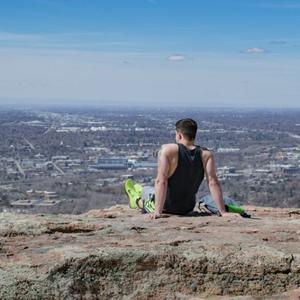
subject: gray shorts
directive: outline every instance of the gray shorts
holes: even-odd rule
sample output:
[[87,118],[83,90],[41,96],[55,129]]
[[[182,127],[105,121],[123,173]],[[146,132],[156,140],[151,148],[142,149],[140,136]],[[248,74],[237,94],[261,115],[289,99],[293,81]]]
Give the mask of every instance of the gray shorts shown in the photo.
[[[145,200],[150,199],[154,200],[155,194],[155,190],[153,186],[145,185],[144,187],[143,185],[142,199]],[[196,202],[202,202],[202,199],[203,198],[208,199],[208,198],[212,200],[210,201],[213,201],[210,195],[207,195],[207,196],[201,198],[201,199],[197,199]]]
[[146,200],[149,199],[154,200],[155,194],[155,190],[153,186],[145,185],[147,186],[143,186],[142,199],[142,200]]

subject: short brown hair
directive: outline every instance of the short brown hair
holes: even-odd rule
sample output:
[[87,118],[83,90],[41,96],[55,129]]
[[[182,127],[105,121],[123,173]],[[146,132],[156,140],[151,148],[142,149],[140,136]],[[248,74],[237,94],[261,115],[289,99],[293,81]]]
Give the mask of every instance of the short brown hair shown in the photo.
[[175,127],[176,125],[176,131],[179,131],[187,140],[191,141],[195,139],[197,130],[197,123],[193,119],[187,118],[186,119],[182,119],[176,122]]

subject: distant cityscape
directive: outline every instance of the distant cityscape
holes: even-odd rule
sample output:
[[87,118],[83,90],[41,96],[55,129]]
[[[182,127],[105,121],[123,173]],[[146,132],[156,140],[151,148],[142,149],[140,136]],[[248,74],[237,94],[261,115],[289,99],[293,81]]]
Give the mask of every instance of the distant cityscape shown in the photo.
[[[123,189],[123,183],[126,178],[132,178],[143,184],[154,185],[157,165],[157,153],[161,144],[175,142],[175,123],[178,119],[186,117],[194,118],[198,123],[197,143],[214,151],[218,167],[217,172],[224,194],[237,200],[243,204],[288,207],[300,207],[300,111],[259,110],[165,109],[139,109],[133,110],[117,109],[66,109],[58,108],[21,111],[1,108],[0,117],[0,211],[70,213],[77,213],[127,202]],[[209,192],[204,181],[198,193],[199,198]]]

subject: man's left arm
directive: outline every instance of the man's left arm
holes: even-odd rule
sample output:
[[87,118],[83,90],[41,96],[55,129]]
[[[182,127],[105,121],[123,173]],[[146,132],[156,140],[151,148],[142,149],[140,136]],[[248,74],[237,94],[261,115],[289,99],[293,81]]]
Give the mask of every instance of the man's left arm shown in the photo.
[[167,155],[167,151],[166,147],[162,146],[161,150],[159,151],[158,158],[158,165],[157,176],[155,182],[155,212],[149,216],[151,219],[155,219],[161,216],[166,198],[168,179],[168,175],[170,166],[169,159]]
[[221,215],[225,214],[226,212],[224,203],[223,198],[221,187],[217,177],[216,170],[215,162],[213,154],[209,152],[206,163],[205,168],[205,172],[206,178],[211,195],[217,206]]
[[226,212],[223,197],[221,186],[217,177],[216,170],[215,160],[213,154],[210,152],[208,155],[205,167],[205,172],[208,185],[210,191],[213,199],[215,202],[218,208],[221,215],[222,216],[233,217],[237,217],[241,215]]

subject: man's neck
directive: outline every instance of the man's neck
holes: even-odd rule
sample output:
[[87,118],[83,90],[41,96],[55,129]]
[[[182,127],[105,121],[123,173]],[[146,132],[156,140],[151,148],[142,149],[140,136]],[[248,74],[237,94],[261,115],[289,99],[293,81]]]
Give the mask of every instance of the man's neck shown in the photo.
[[191,149],[195,148],[195,146],[194,141],[190,142],[191,141],[181,141],[180,144],[183,144],[186,148]]

